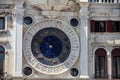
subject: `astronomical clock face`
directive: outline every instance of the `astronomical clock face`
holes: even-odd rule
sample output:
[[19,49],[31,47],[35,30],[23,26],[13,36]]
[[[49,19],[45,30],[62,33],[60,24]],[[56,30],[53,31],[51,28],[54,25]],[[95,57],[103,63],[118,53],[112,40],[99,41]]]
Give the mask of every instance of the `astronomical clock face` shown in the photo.
[[77,35],[73,29],[63,22],[62,22],[58,20],[43,20],[33,26],[29,28],[29,30],[25,32],[23,43],[23,49],[24,55],[26,59],[26,60],[33,68],[39,72],[52,75],[54,74],[58,74],[66,71],[73,66],[79,56],[79,40],[77,36]]
[[70,53],[71,49],[71,44],[69,39],[66,34],[62,31],[56,28],[47,28],[43,29],[36,33],[32,40],[31,47],[32,52],[35,58],[40,62],[46,65],[51,66],[59,64],[64,62],[68,57]]

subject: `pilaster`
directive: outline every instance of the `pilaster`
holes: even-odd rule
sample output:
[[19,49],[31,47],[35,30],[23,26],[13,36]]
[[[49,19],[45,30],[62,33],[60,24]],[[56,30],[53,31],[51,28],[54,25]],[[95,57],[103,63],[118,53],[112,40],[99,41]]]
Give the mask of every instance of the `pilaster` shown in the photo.
[[22,26],[23,22],[23,18],[24,14],[23,6],[24,0],[14,0],[15,7],[13,11],[14,17],[14,21],[13,25],[14,23],[15,37],[15,43],[14,41],[15,45],[14,49],[15,48],[14,54],[15,52],[14,59],[14,74],[13,75],[17,77],[23,76],[22,75],[22,39],[23,35],[22,37],[23,33],[22,35],[23,31],[23,24]]
[[80,2],[80,8],[81,6],[80,15],[81,24],[80,27],[80,33],[81,47],[80,62],[80,69],[81,71],[80,78],[84,79],[88,79],[89,78],[88,71],[88,34],[89,20],[89,14],[88,9],[89,3],[85,2]]

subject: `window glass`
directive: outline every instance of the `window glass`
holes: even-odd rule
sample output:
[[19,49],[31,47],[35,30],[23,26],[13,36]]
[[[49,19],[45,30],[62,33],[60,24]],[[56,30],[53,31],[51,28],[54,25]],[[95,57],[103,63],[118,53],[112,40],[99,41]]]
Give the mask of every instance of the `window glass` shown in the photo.
[[0,76],[4,75],[3,74],[3,65],[4,57],[3,53],[0,52]]
[[97,21],[91,20],[91,32],[106,32],[106,21]]
[[0,46],[0,76],[4,75],[3,74],[3,70],[4,62],[3,64],[4,60],[4,48]]
[[32,74],[32,69],[30,67],[26,67],[23,69],[23,73],[28,76]]
[[78,26],[79,22],[78,19],[74,18],[70,20],[70,24],[74,27]]
[[106,63],[106,51],[104,49],[100,48],[96,50],[95,53],[95,78],[106,78],[107,76]]
[[105,22],[103,21],[96,21],[95,24],[95,32],[105,32]]
[[119,79],[120,79],[120,49],[118,48],[117,48],[113,50],[112,53],[112,65],[113,63],[112,68],[112,78]]
[[0,29],[5,29],[5,19],[4,18],[0,18]]
[[24,18],[24,23],[28,25],[32,24],[33,23],[33,19],[30,17],[28,16]]
[[120,21],[113,21],[109,20],[105,21],[99,21],[91,20],[91,32],[120,32]]
[[120,32],[120,22],[114,21],[112,23],[112,32]]
[[70,71],[70,74],[75,77],[79,74],[79,73],[78,69],[74,68],[73,67]]

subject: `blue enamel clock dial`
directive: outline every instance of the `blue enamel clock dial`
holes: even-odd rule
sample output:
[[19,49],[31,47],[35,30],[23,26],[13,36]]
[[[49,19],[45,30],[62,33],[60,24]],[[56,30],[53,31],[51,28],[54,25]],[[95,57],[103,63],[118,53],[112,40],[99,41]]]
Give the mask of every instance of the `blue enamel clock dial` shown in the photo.
[[62,51],[62,43],[60,39],[53,35],[49,35],[45,37],[44,37],[42,42],[40,44],[40,50],[43,55],[48,58],[54,58],[59,56],[59,55]]
[[37,32],[33,38],[32,40],[31,47],[32,52],[35,58],[40,62],[46,65],[50,65],[51,66],[56,65],[62,63],[67,59],[69,55],[71,50],[71,46],[70,41],[66,34],[62,31],[56,28],[47,28],[43,29]]

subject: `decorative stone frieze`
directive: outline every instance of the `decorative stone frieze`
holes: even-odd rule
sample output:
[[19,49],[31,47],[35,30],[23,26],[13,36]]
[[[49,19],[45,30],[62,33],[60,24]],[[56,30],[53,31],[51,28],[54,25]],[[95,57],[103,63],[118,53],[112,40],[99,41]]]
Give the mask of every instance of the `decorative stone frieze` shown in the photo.
[[14,8],[14,4],[0,4],[0,9],[13,9]]
[[[119,4],[114,5],[112,2],[111,4],[105,3],[101,4],[103,3],[91,3],[90,8],[89,6],[90,16],[93,20],[94,19],[106,20],[106,19],[110,20],[119,19],[116,17],[120,17],[120,15]],[[113,17],[114,17],[114,18],[113,19]]]

